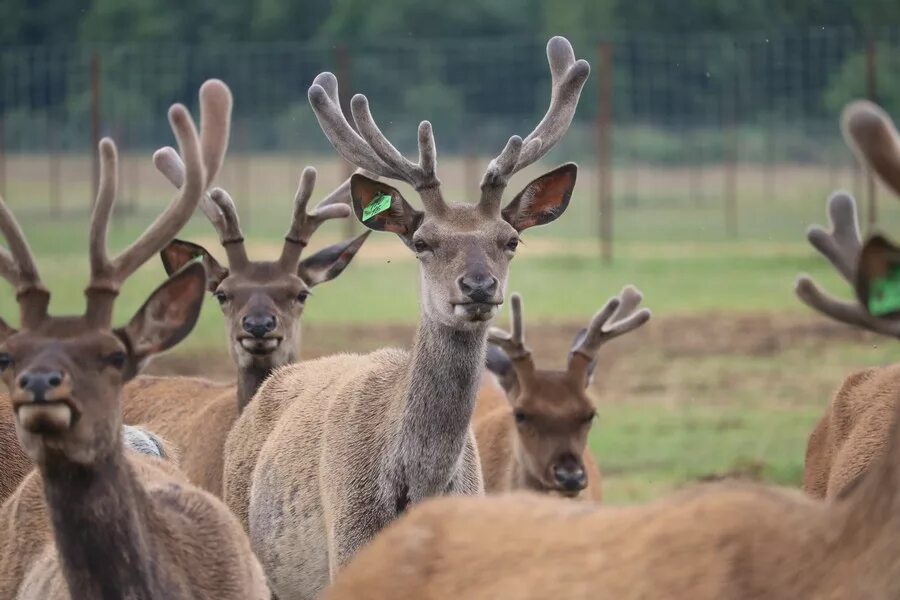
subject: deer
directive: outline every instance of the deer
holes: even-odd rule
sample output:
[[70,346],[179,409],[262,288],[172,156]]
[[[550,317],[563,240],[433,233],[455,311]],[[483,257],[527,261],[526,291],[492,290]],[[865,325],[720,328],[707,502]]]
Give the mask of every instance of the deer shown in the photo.
[[884,599],[900,596],[900,442],[895,418],[887,451],[878,457],[861,482],[843,497],[826,500],[812,498],[798,490],[736,480],[697,484],[643,506],[611,507],[522,492],[499,496],[435,498],[416,506],[385,529],[353,558],[322,596],[324,600],[427,598],[432,600],[513,598],[524,600],[551,598],[584,599],[588,598],[702,600]]
[[407,182],[417,191],[425,210],[414,209],[396,188],[358,173],[351,178],[351,194],[355,215],[369,230],[395,232],[419,261],[420,320],[410,352],[389,347],[366,355],[342,354],[283,366],[266,380],[230,430],[225,449],[224,500],[249,531],[251,543],[264,566],[274,593],[282,600],[315,597],[354,553],[395,517],[429,496],[445,494],[482,495],[484,488],[476,444],[470,423],[485,357],[488,325],[503,302],[509,265],[524,230],[556,220],[566,209],[575,185],[577,166],[567,163],[535,179],[501,209],[501,197],[512,175],[545,155],[567,131],[590,68],[563,37],[551,38],[547,50],[552,78],[551,103],[545,117],[526,138],[511,137],[500,154],[491,161],[481,182],[481,197],[476,205],[445,202],[436,170],[436,148],[431,123],[423,120],[418,129],[419,162],[410,162],[384,137],[373,119],[366,97],[358,93],[350,102],[355,130],[340,111],[336,78],[329,72],[316,76],[308,97],[324,134],[345,160],[381,177]]
[[488,333],[487,367],[496,377],[505,392],[505,398],[493,393],[479,393],[473,420],[473,428],[479,452],[486,493],[491,494],[519,490],[525,490],[596,501],[602,501],[601,471],[587,445],[587,439],[596,416],[596,404],[586,392],[592,380],[600,347],[615,338],[641,327],[652,316],[647,308],[635,312],[642,299],[641,293],[631,285],[624,287],[618,296],[611,298],[575,336],[565,370],[537,370],[531,351],[525,344],[522,297],[517,293],[510,296],[511,332],[492,327]]
[[[864,369],[851,374],[842,383],[809,437],[806,450],[803,489],[814,497],[839,497],[853,487],[871,467],[888,446],[896,406],[900,400],[900,365]],[[872,234],[864,244],[860,236],[855,199],[847,193],[837,192],[828,199],[829,232],[818,226],[811,227],[807,235],[810,243],[854,289],[856,302],[842,301],[825,292],[807,274],[798,278],[795,291],[800,300],[815,310],[834,320],[890,337],[900,337],[900,324],[896,313],[872,314],[869,303],[874,294],[873,282],[891,272],[900,262],[900,252],[885,236]],[[842,116],[842,127],[845,138],[858,157],[896,193],[900,196],[900,137],[887,113],[868,101],[858,101],[848,105]]]
[[107,598],[198,598],[266,599],[270,598],[264,574],[239,523],[220,500],[190,484],[172,463],[124,449],[120,399],[124,382],[134,377],[153,356],[174,346],[189,334],[197,320],[205,291],[206,274],[201,263],[187,265],[159,286],[124,327],[111,327],[115,299],[127,278],[165,246],[187,222],[223,160],[229,131],[232,94],[220,80],[209,80],[200,88],[201,122],[199,137],[187,108],[177,104],[169,110],[169,120],[186,164],[185,184],[162,214],[129,246],[113,258],[107,253],[107,229],[117,193],[118,150],[109,137],[99,143],[101,173],[90,224],[89,247],[90,274],[83,315],[54,317],[47,313],[51,294],[42,281],[26,237],[5,203],[0,199],[0,228],[9,248],[0,250],[0,275],[15,287],[20,316],[18,330],[0,321],[0,376],[9,392],[18,440],[35,467],[0,508],[0,597],[28,599]]
[[[141,376],[124,388],[123,411],[126,423],[145,424],[180,449],[180,466],[192,482],[217,496],[222,497],[223,449],[227,434],[240,412],[266,377],[277,368],[295,361],[301,340],[300,321],[312,287],[330,281],[342,273],[364,243],[370,231],[327,247],[301,260],[302,253],[319,226],[328,220],[349,217],[349,180],[343,183],[309,212],[307,207],[315,186],[316,169],[308,167],[303,170],[293,204],[292,220],[285,236],[280,256],[275,261],[251,260],[248,255],[235,203],[225,189],[215,188],[201,200],[200,208],[215,229],[226,254],[227,266],[221,265],[202,245],[175,239],[162,250],[161,257],[167,274],[176,272],[191,261],[201,260],[206,268],[208,290],[217,300],[225,318],[230,354],[238,370],[238,383],[220,383],[201,378]],[[173,148],[163,148],[153,156],[156,166],[177,189],[184,183],[184,165]]]

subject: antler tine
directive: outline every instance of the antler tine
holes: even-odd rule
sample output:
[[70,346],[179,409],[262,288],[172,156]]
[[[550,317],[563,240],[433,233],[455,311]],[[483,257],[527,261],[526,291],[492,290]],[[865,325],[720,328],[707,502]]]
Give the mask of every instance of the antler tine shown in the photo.
[[827,207],[831,230],[827,232],[818,226],[811,226],[806,234],[810,243],[820,253],[827,258],[847,282],[853,284],[855,279],[856,266],[862,247],[858,223],[856,202],[854,198],[845,192],[836,192],[829,197]]
[[6,204],[0,196],[0,232],[6,240],[9,250],[0,249],[0,274],[15,287],[18,301],[20,305],[20,319],[22,328],[31,328],[36,326],[46,317],[49,300],[49,293],[41,280],[29,245],[20,226]]
[[807,275],[801,275],[797,280],[795,286],[795,294],[809,307],[837,321],[873,331],[873,332],[894,337],[900,337],[900,321],[879,318],[871,315],[858,303],[840,300],[825,292]]
[[279,261],[283,269],[289,272],[295,272],[303,250],[308,244],[310,238],[322,223],[331,219],[348,217],[351,212],[349,205],[336,203],[332,198],[340,194],[342,189],[347,189],[342,193],[349,194],[349,180],[346,181],[333,192],[311,212],[307,212],[308,203],[314,189],[317,175],[316,170],[311,167],[306,167],[302,173],[295,197],[293,215],[291,225],[285,237],[285,241]]
[[108,258],[106,248],[107,225],[112,202],[97,202],[92,222],[91,249],[91,279],[88,289],[88,320],[97,323],[109,323],[112,310],[112,300],[127,277],[170,241],[191,217],[207,186],[213,179],[223,159],[228,138],[232,100],[230,90],[220,80],[207,80],[200,89],[201,121],[207,130],[200,139],[187,108],[177,103],[169,111],[169,122],[178,142],[180,156],[185,166],[184,180],[179,193],[156,220],[128,247],[112,260]]
[[632,285],[626,285],[619,294],[620,304],[618,310],[614,313],[608,324],[603,329],[608,336],[604,342],[634,330],[646,323],[651,318],[651,310],[644,308],[636,312],[635,311],[643,299],[641,292]]
[[223,159],[229,135],[232,100],[230,91],[224,83],[218,80],[208,80],[200,89],[201,122],[205,129],[199,141],[194,124],[186,108],[178,104],[170,110],[170,122],[179,144],[180,155],[186,166],[186,176],[180,193],[170,204],[162,214],[137,240],[113,260],[111,265],[119,284],[165,245],[188,221],[208,185],[214,178]]
[[204,213],[213,225],[219,235],[220,243],[225,249],[230,269],[235,270],[242,269],[248,262],[247,255],[237,209],[235,203],[228,193],[223,188],[214,188],[209,194],[205,194],[200,206]]
[[841,123],[845,138],[860,160],[879,176],[896,194],[900,195],[900,137],[893,122],[887,113],[872,102],[861,100],[849,104],[843,111]]
[[541,158],[555,146],[567,131],[575,114],[580,94],[590,73],[590,66],[584,59],[576,60],[572,46],[566,38],[556,35],[547,43],[547,54],[551,75],[551,99],[547,112],[532,132],[523,140],[518,136],[512,136],[500,154],[490,162],[481,183],[482,195],[481,202],[489,212],[499,211],[500,195],[512,175]]
[[356,94],[351,100],[351,112],[359,134],[347,121],[339,105],[337,81],[333,74],[326,72],[316,77],[309,91],[309,100],[323,132],[341,156],[351,164],[381,176],[406,182],[418,191],[427,209],[441,211],[445,206],[440,193],[440,183],[436,175],[436,149],[431,124],[427,121],[420,122],[418,130],[419,163],[415,164],[407,159],[388,141],[375,122],[370,111],[367,98],[361,94]]
[[395,173],[378,157],[372,149],[348,123],[339,104],[337,79],[331,72],[323,72],[316,77],[308,92],[308,98],[321,128],[337,152],[346,160],[356,166],[386,177],[397,178]]
[[600,347],[609,341],[636,329],[646,323],[651,317],[651,311],[645,308],[635,312],[642,299],[642,295],[634,286],[626,285],[622,290],[619,295],[608,300],[606,304],[592,319],[584,337],[578,345],[572,349],[572,353],[581,355],[589,362],[593,359]]
[[116,145],[111,138],[103,138],[99,144],[98,151],[100,155],[100,169],[98,191],[91,218],[89,238],[89,259],[92,273],[100,273],[107,267],[108,259],[106,252],[106,237],[110,218],[117,193],[118,181],[118,158]]
[[[219,237],[220,243],[226,250],[230,268],[238,269],[247,264],[248,260],[245,247],[237,210],[234,202],[224,189],[217,188],[212,191],[204,193],[200,203],[200,209],[213,226]],[[176,151],[170,147],[164,147],[154,153],[153,160],[156,167],[177,189],[183,185],[185,174],[185,167],[183,162]]]
[[510,299],[512,332],[507,332],[495,327],[490,328],[488,334],[488,341],[502,348],[514,363],[526,360],[525,364],[531,366],[531,353],[524,340],[523,305],[521,297],[518,293],[513,293]]

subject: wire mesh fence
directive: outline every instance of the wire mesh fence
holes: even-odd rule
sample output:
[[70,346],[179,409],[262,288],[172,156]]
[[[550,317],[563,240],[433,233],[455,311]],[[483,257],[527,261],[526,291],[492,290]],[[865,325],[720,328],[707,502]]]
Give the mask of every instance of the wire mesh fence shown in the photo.
[[[543,39],[495,38],[474,42],[445,39],[423,43],[394,39],[378,45],[291,44],[143,45],[8,48],[0,50],[0,191],[35,213],[57,215],[88,208],[91,196],[92,146],[99,135],[112,135],[126,151],[122,172],[128,205],[134,212],[164,189],[150,172],[149,150],[170,142],[164,111],[174,101],[191,101],[201,80],[215,76],[229,82],[236,99],[231,160],[225,180],[247,199],[290,194],[303,159],[340,175],[342,168],[319,130],[306,99],[307,88],[318,71],[333,70],[339,77],[343,99],[363,91],[385,133],[405,152],[414,149],[416,124],[423,118],[434,123],[446,184],[459,197],[472,197],[487,159],[514,133],[527,134],[546,108],[549,86]],[[728,237],[778,236],[778,224],[756,207],[777,198],[813,197],[817,208],[828,189],[842,186],[864,191],[863,179],[840,137],[837,122],[841,106],[853,97],[872,96],[889,110],[900,114],[900,28],[863,33],[852,29],[821,28],[746,35],[676,35],[623,34],[576,42],[576,54],[591,61],[593,70],[571,131],[548,160],[576,160],[582,164],[583,217],[572,222],[568,234],[591,237],[613,229],[598,212],[626,211],[615,237],[639,235],[691,236],[666,212],[677,209],[681,219],[708,222],[709,235]],[[265,213],[258,200],[246,200],[241,209]]]

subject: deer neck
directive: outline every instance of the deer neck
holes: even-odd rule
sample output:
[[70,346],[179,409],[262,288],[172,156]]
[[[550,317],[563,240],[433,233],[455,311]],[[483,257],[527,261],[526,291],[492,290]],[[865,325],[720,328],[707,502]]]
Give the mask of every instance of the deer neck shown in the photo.
[[63,572],[73,596],[88,598],[145,598],[166,596],[165,574],[158,568],[156,553],[149,546],[148,521],[151,516],[149,500],[126,459],[120,440],[114,451],[88,465],[70,462],[64,457],[55,457],[40,467],[44,485],[44,491]]
[[240,368],[238,372],[238,409],[240,413],[251,400],[259,387],[272,371],[275,367],[271,365],[263,365],[251,364],[251,365]]
[[450,483],[460,462],[470,423],[485,356],[487,325],[474,330],[461,330],[448,327],[424,317],[418,328],[407,376],[407,387],[401,400],[398,442],[399,464],[398,482],[408,501],[412,502],[443,493]]
[[[274,356],[258,360],[240,361],[238,365],[238,383],[237,390],[238,410],[239,414],[252,399],[256,392],[262,384],[274,370],[296,360],[296,353],[293,349],[287,350],[279,349]],[[283,345],[288,342],[284,340]]]

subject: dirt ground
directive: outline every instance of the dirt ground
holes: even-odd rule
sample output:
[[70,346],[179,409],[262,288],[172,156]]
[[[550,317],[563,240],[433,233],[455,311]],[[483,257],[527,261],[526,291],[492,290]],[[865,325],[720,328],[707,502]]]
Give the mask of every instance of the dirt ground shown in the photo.
[[[602,350],[594,386],[604,402],[667,401],[699,401],[715,404],[721,394],[734,394],[777,384],[777,379],[805,387],[810,401],[823,406],[844,375],[861,366],[887,362],[890,357],[877,349],[883,338],[812,316],[765,314],[707,314],[695,316],[655,318],[641,330],[612,342]],[[408,347],[414,335],[414,326],[365,325],[304,325],[302,358],[311,358],[348,350],[363,352],[386,346]],[[528,324],[526,336],[540,368],[558,368],[564,366],[572,339],[583,323]],[[158,374],[197,375],[226,380],[234,375],[223,344],[222,352],[205,352],[201,356],[176,353],[160,357],[149,370]],[[805,402],[806,398],[784,398],[790,402]]]

